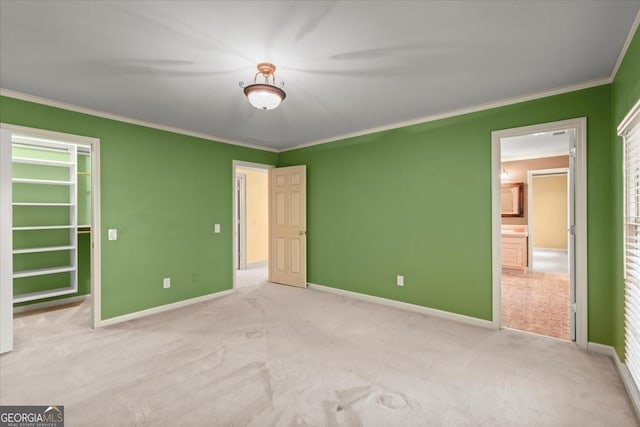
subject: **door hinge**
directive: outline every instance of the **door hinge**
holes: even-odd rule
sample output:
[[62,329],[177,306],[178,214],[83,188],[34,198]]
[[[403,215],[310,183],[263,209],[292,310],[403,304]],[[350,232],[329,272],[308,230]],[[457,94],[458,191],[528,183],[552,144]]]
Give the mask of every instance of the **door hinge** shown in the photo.
[[574,158],[575,160],[576,156],[577,151],[575,147],[572,147],[569,151],[569,155],[573,158]]
[[569,232],[571,235],[575,235],[575,225],[570,225]]
[[571,313],[576,313],[576,303],[571,303],[570,305],[570,309]]

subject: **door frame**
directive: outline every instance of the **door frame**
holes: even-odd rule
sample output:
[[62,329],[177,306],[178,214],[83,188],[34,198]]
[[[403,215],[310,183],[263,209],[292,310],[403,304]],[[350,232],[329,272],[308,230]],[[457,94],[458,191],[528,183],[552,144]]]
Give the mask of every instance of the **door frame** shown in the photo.
[[[528,236],[528,242],[527,246],[528,256],[527,264],[530,270],[533,263],[533,227],[532,223],[533,215],[533,178],[536,176],[561,175],[566,175],[568,188],[567,191],[567,208],[570,202],[569,197],[571,196],[570,192],[569,171],[569,167],[565,168],[556,168],[532,170],[527,171],[527,204]],[[568,215],[570,215],[569,208],[568,210]]]
[[491,136],[491,187],[492,209],[491,219],[492,225],[492,327],[500,330],[502,326],[501,303],[501,224],[500,205],[501,139],[507,137],[521,136],[534,133],[556,131],[570,129],[574,130],[576,148],[575,167],[575,243],[576,307],[576,344],[581,348],[586,349],[588,342],[588,305],[587,292],[588,288],[587,265],[587,146],[586,126],[587,122],[585,117],[538,124],[508,129],[492,131]]
[[[91,328],[98,328],[101,323],[101,242],[100,165],[100,139],[81,135],[64,133],[50,130],[0,123],[0,127],[8,130],[13,134],[22,134],[29,137],[56,140],[83,146],[89,146],[91,150],[91,235],[90,272],[91,292],[90,296],[91,302]],[[13,300],[13,290],[11,286],[11,295]]]
[[4,236],[0,240],[0,354],[11,351],[13,347],[13,274],[12,211],[12,155],[11,132],[4,127],[0,129],[1,134],[0,147],[0,184],[3,188],[0,192],[0,233]]
[[237,249],[238,249],[236,256],[237,269],[246,269],[246,210],[247,206],[246,189],[246,174],[240,173],[235,173],[236,187],[235,187],[237,202],[237,208],[234,215],[235,223]]
[[[232,160],[232,215],[233,219],[232,228],[232,257],[233,261],[232,266],[232,289],[236,290],[237,282],[236,277],[238,266],[238,258],[237,253],[238,249],[237,244],[237,233],[238,225],[236,215],[238,204],[236,186],[236,167],[255,169],[268,172],[271,169],[276,167],[274,165],[264,164],[252,162],[236,160]],[[269,212],[269,208],[267,205],[267,212]]]

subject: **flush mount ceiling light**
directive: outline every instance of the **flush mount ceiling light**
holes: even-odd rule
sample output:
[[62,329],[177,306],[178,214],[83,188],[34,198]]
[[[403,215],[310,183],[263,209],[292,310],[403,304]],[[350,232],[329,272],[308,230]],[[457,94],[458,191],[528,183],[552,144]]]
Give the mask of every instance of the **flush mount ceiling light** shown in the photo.
[[[280,82],[280,87],[276,86],[275,75],[276,66],[270,63],[260,63],[257,65],[258,73],[254,76],[254,83],[246,86],[242,80],[239,87],[243,87],[244,92],[252,106],[259,109],[266,110],[271,110],[277,108],[286,97],[286,93],[282,89],[284,83]],[[264,83],[258,83],[258,76],[264,77]]]

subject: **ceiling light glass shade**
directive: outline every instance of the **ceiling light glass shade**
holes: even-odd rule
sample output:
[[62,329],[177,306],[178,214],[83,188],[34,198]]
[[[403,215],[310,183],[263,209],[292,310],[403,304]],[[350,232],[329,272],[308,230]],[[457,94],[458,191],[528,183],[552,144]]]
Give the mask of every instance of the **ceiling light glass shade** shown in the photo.
[[[277,108],[286,97],[286,93],[281,88],[284,83],[280,83],[280,87],[276,86],[275,69],[275,65],[266,62],[257,64],[258,71],[253,80],[253,84],[245,86],[244,82],[240,81],[240,88],[241,86],[251,105],[262,110],[271,110]],[[258,83],[257,80],[260,75],[264,79],[264,83]]]
[[281,89],[275,86],[268,84],[252,84],[244,88],[244,92],[252,106],[259,109],[268,110],[272,110],[279,106],[282,101],[286,98],[286,93]]

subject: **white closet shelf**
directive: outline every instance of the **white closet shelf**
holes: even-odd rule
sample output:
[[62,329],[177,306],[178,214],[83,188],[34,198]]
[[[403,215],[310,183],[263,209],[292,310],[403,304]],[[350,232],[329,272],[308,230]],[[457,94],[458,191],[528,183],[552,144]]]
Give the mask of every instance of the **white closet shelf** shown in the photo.
[[17,227],[13,227],[13,231],[35,230],[57,229],[68,229],[75,228],[75,225],[53,225],[49,226],[31,226]]
[[66,287],[64,288],[60,288],[43,291],[34,292],[22,294],[14,295],[13,302],[17,303],[35,300],[43,298],[51,297],[70,294],[77,293],[77,290],[72,287]]
[[75,184],[75,182],[71,181],[46,180],[38,179],[13,178],[12,181],[14,183],[31,184],[54,185],[65,186],[69,186]]
[[75,267],[71,266],[62,266],[60,267],[42,268],[30,270],[17,271],[13,273],[13,278],[18,278],[29,277],[60,273],[75,271]]
[[36,202],[13,202],[12,205],[15,206],[37,206],[54,207],[75,206],[71,203],[56,203]]
[[51,160],[33,158],[17,157],[13,157],[12,160],[13,163],[31,164],[51,166],[70,167],[74,164],[72,162]]
[[71,250],[75,249],[75,246],[54,246],[50,247],[39,247],[33,248],[17,249],[13,250],[13,254],[24,254],[28,253],[49,252]]

